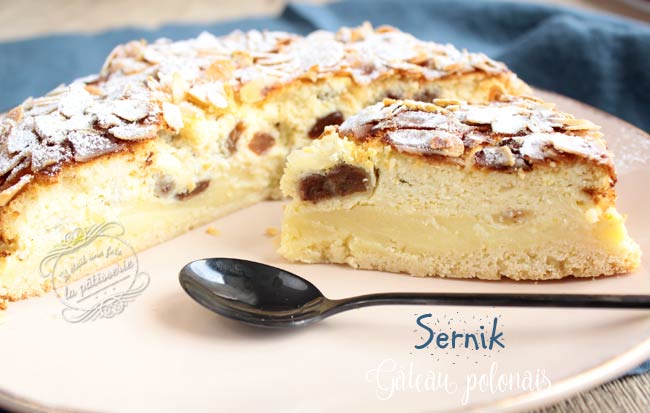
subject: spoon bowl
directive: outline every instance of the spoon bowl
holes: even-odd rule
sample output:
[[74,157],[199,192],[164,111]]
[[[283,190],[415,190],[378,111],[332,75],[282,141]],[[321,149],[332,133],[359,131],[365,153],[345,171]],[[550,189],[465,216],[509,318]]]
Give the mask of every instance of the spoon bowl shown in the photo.
[[323,311],[330,307],[326,298],[312,283],[296,275],[282,269],[256,262],[239,259],[201,259],[188,264],[181,269],[179,279],[182,287],[191,297],[205,307],[221,315],[250,324],[268,327],[277,327],[296,326],[320,319]]
[[450,305],[473,306],[603,308],[634,309],[650,309],[650,296],[638,295],[520,294],[438,293],[434,292],[394,293],[372,294],[334,300],[326,298],[317,287],[303,278],[288,271],[258,262],[229,258],[209,258],[191,262],[181,269],[179,279],[182,288],[197,302],[214,312],[226,317],[252,325],[272,328],[304,326],[343,311],[367,306],[404,304],[413,305]]

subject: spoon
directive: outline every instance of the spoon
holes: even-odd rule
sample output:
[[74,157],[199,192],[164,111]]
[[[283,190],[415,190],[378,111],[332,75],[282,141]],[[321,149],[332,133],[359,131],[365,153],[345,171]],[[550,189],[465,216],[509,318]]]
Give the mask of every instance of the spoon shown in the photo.
[[194,261],[181,268],[179,280],[182,287],[195,301],[214,312],[223,316],[252,325],[264,327],[294,327],[307,325],[344,311],[368,306],[401,304],[418,305],[493,306],[518,307],[566,307],[650,309],[650,296],[640,295],[585,295],[563,294],[488,294],[466,293],[388,293],[372,294],[340,299],[328,299],[312,283],[288,271],[258,262],[229,258],[211,258]]

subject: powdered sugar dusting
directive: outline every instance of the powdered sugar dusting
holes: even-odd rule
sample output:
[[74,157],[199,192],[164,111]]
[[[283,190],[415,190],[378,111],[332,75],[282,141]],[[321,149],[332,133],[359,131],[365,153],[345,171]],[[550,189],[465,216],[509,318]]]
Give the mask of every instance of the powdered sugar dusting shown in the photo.
[[[434,154],[460,158],[469,153],[476,153],[470,160],[480,166],[501,169],[530,167],[530,163],[555,159],[562,154],[578,156],[598,163],[612,165],[611,156],[595,125],[554,109],[551,105],[535,99],[520,97],[504,97],[501,101],[484,104],[474,104],[446,99],[438,99],[432,104],[410,101],[394,101],[390,100],[368,107],[358,114],[347,119],[338,129],[341,135],[363,140],[377,138],[382,139],[401,152],[424,155]],[[478,146],[482,147],[477,152],[472,149]]]
[[[148,45],[144,41],[131,42],[117,47],[111,52],[99,74],[89,76],[58,88],[43,97],[26,100],[13,115],[0,117],[0,191],[9,191],[26,174],[34,174],[48,167],[49,173],[68,161],[83,162],[124,147],[124,142],[154,138],[164,131],[174,133],[184,125],[174,104],[186,101],[220,110],[227,110],[235,98],[245,102],[258,102],[271,87],[300,79],[315,80],[337,75],[345,75],[362,84],[384,75],[407,72],[409,76],[432,79],[453,74],[480,71],[493,74],[509,73],[505,66],[482,55],[458,51],[453,46],[421,41],[408,34],[386,27],[375,29],[367,24],[357,28],[344,28],[336,33],[319,31],[305,37],[283,32],[253,31],[236,31],[220,38],[204,32],[195,39],[173,42],[165,38]],[[435,120],[408,115],[403,121],[414,125]]]

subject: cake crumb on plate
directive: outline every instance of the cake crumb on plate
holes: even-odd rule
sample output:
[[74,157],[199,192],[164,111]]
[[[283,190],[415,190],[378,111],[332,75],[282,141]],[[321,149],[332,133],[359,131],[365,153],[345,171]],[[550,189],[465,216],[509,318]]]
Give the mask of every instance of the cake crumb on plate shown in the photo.
[[214,236],[218,236],[220,235],[220,231],[216,228],[212,226],[209,226],[206,230],[205,232],[210,235]]
[[279,234],[279,230],[277,228],[273,227],[267,227],[265,231],[265,235],[269,237],[273,237]]

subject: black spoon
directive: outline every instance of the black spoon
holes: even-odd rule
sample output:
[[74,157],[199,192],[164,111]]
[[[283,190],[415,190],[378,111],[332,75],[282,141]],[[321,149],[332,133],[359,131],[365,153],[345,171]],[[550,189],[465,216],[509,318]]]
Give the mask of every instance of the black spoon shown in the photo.
[[292,327],[306,325],[347,310],[368,306],[404,304],[433,305],[484,306],[529,307],[568,307],[650,309],[650,296],[640,295],[584,295],[562,294],[487,294],[465,293],[386,293],[366,295],[336,300],[328,299],[310,282],[290,272],[258,262],[228,258],[212,258],[193,261],[182,268],[179,275],[181,286],[192,298],[205,307],[223,316],[252,325],[266,327]]

